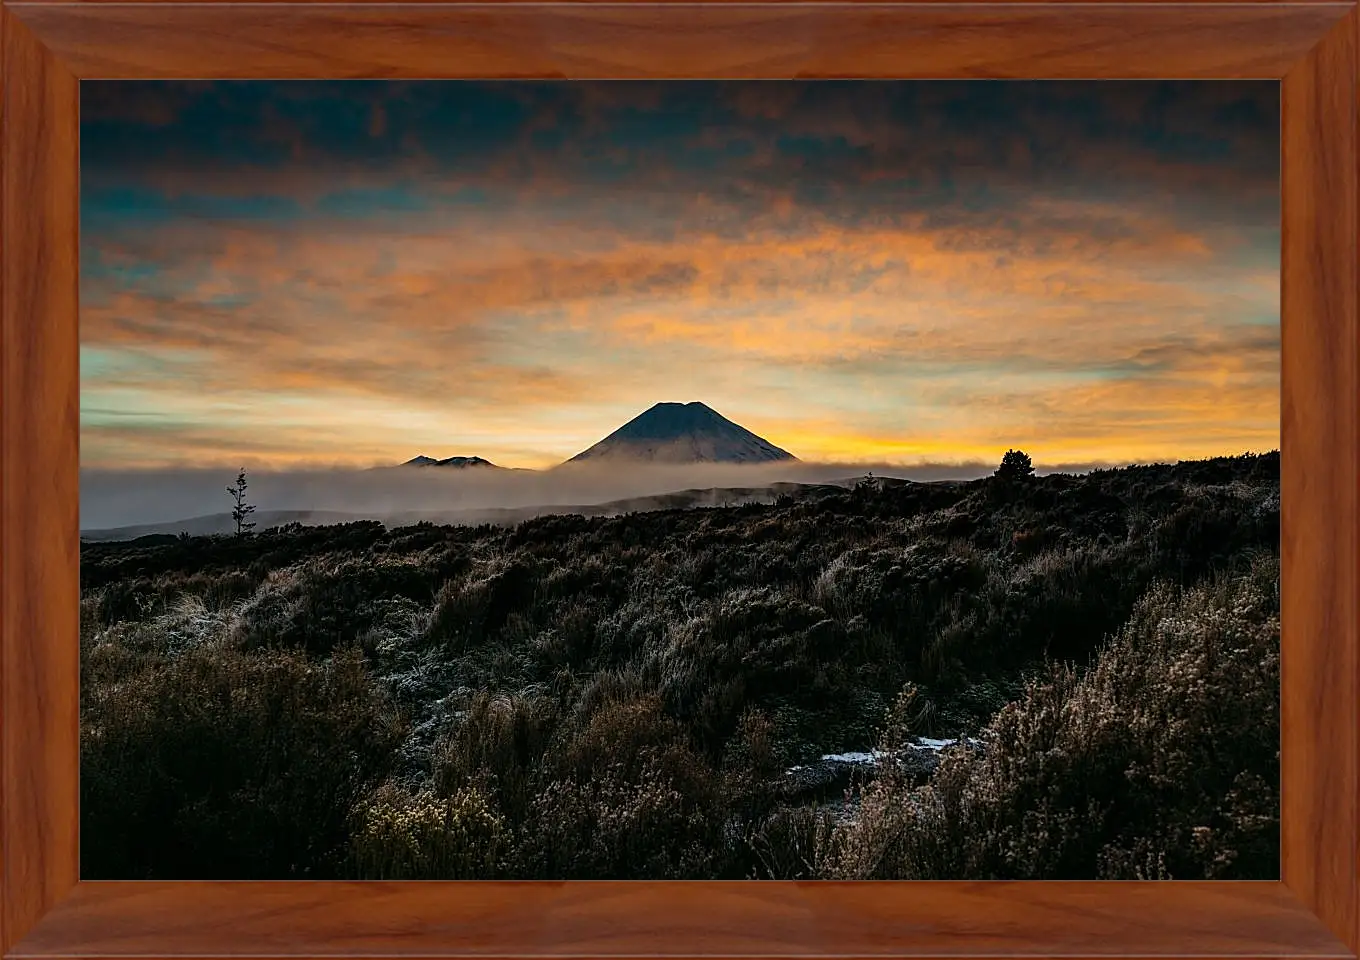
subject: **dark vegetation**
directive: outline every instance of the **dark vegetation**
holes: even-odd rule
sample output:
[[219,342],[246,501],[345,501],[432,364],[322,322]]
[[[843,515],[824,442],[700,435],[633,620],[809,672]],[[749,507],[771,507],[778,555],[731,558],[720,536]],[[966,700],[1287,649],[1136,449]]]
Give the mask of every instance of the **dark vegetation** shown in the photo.
[[231,518],[235,526],[235,532],[237,536],[242,536],[247,534],[256,526],[255,522],[248,519],[257,507],[247,502],[246,495],[248,485],[244,468],[239,472],[235,485],[227,487],[227,493],[232,499]]
[[[1274,878],[1278,876],[1278,455],[1273,454],[1035,478],[1020,465],[981,481],[931,484],[864,481],[850,490],[784,494],[773,504],[588,518],[556,515],[507,527],[291,527],[234,537],[157,537],[82,546],[82,876],[93,878],[632,878],[861,877],[952,878]],[[884,749],[884,763],[842,795],[817,799],[790,789],[785,771],[831,751]],[[898,747],[917,736],[962,737],[925,781],[896,760]]]
[[1007,451],[1004,455],[995,476],[1011,480],[1018,480],[1033,475],[1034,471],[1030,457],[1022,451],[1012,450]]

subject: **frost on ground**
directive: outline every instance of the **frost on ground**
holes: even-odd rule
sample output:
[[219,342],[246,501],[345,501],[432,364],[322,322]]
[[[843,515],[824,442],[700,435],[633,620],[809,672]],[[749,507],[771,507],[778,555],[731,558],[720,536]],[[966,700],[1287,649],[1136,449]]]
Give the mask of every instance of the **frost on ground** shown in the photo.
[[[837,799],[856,784],[872,779],[888,756],[882,749],[825,754],[811,763],[790,767],[785,771],[784,794],[791,799],[828,799],[838,804]],[[910,780],[923,781],[930,776],[938,765],[942,751],[957,744],[977,746],[979,741],[969,738],[942,739],[919,737],[905,747],[897,759],[901,770]]]
[[[81,871],[90,879],[660,879],[1269,878],[1278,874],[1278,457],[1273,455],[973,484],[834,488],[758,506],[641,512],[612,519],[550,516],[511,527],[344,525],[81,546]],[[824,839],[835,863],[807,859]],[[1228,588],[1250,569],[1257,587]],[[850,829],[830,837],[826,813]]]

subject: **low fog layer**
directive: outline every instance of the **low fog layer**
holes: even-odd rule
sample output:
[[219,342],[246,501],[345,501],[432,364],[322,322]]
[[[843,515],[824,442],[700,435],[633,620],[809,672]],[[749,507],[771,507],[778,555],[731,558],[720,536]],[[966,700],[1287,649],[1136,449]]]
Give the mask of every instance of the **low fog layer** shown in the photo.
[[[477,512],[542,507],[586,506],[697,489],[764,488],[776,483],[839,483],[872,474],[921,481],[972,479],[992,473],[995,464],[932,464],[907,467],[879,464],[815,464],[805,462],[764,464],[613,465],[572,464],[545,471],[405,466],[368,469],[248,472],[247,501],[257,507],[256,519],[265,527],[276,512],[345,514],[312,518],[316,523],[365,518],[406,522],[422,519],[450,522],[483,520]],[[80,524],[83,532],[142,525],[151,525],[229,513],[232,502],[225,489],[235,481],[235,470],[114,471],[87,469],[80,471]],[[1052,471],[1083,472],[1096,465],[1054,465]],[[307,517],[273,517],[275,523]],[[719,493],[714,503],[729,499]]]

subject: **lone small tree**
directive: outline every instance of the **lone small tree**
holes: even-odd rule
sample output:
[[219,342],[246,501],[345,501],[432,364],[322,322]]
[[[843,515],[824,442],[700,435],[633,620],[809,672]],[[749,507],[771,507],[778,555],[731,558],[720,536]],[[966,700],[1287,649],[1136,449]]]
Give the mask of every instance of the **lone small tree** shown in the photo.
[[1022,451],[1010,449],[1004,454],[995,476],[1007,480],[1017,480],[1027,478],[1034,473],[1031,458]]
[[245,496],[247,487],[246,475],[243,467],[238,474],[235,485],[227,487],[227,492],[233,499],[232,517],[236,525],[236,536],[245,536],[256,524],[248,519],[249,515],[254,512],[255,506],[246,502]]

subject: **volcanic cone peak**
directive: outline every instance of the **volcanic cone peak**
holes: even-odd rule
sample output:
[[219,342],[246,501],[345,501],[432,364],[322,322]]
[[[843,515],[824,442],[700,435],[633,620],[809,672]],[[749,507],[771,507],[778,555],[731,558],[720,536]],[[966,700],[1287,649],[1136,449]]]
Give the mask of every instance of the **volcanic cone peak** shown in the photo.
[[664,463],[747,463],[795,461],[796,457],[721,415],[703,402],[664,402],[656,404],[568,462],[623,460]]

